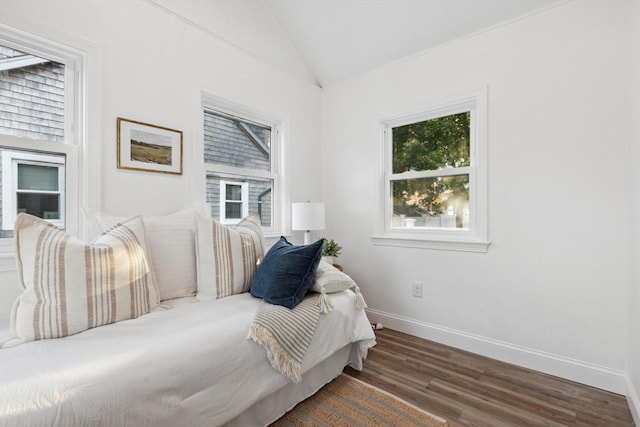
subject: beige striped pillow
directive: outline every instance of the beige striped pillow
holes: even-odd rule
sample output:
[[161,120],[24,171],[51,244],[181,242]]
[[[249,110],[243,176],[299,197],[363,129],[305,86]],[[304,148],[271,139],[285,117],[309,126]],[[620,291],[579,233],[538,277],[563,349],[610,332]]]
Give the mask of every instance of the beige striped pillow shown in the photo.
[[143,223],[139,217],[134,217],[115,225],[100,235],[89,246],[49,223],[31,215],[19,214],[14,229],[19,281],[24,290],[14,305],[12,327],[14,334],[24,341],[63,337],[95,327],[140,316],[149,312],[159,304],[158,293],[148,261]]
[[228,227],[212,219],[198,216],[196,220],[196,243],[198,298],[220,298],[248,291],[255,272],[265,253],[265,245],[259,217],[257,213],[251,213],[234,227]]

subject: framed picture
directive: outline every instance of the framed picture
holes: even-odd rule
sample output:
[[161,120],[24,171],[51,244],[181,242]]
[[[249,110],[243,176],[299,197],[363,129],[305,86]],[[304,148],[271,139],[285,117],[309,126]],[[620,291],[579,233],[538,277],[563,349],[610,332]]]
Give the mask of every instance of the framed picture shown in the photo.
[[118,117],[117,122],[117,167],[121,169],[127,169],[174,174],[182,174],[183,135],[181,131]]

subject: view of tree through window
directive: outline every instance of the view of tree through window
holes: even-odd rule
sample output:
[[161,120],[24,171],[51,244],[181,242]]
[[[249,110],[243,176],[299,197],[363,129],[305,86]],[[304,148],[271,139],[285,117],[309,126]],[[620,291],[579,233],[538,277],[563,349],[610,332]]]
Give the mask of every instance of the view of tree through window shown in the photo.
[[469,175],[465,169],[470,165],[470,128],[471,114],[467,111],[392,128],[392,171],[394,178],[390,181],[395,226],[403,228],[427,227],[450,228],[466,228],[468,223],[469,185]]

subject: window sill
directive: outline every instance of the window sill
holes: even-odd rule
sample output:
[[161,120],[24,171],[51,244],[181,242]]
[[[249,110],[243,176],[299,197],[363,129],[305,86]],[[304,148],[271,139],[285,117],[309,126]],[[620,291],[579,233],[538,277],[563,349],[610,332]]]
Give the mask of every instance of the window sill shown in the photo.
[[490,242],[486,241],[469,239],[461,239],[431,238],[424,236],[394,235],[373,235],[372,240],[374,245],[424,249],[442,250],[468,252],[483,253],[487,253]]

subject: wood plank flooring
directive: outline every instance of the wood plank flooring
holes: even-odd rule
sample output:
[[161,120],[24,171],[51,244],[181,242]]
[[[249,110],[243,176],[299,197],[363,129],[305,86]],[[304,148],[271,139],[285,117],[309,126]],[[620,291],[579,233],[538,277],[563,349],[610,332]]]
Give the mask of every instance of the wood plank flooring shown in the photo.
[[378,344],[370,350],[362,373],[347,367],[345,373],[385,390],[417,406],[446,419],[451,427],[470,426],[588,426],[609,427],[634,425],[625,397],[612,393],[513,365],[508,364],[388,329],[376,331]]

